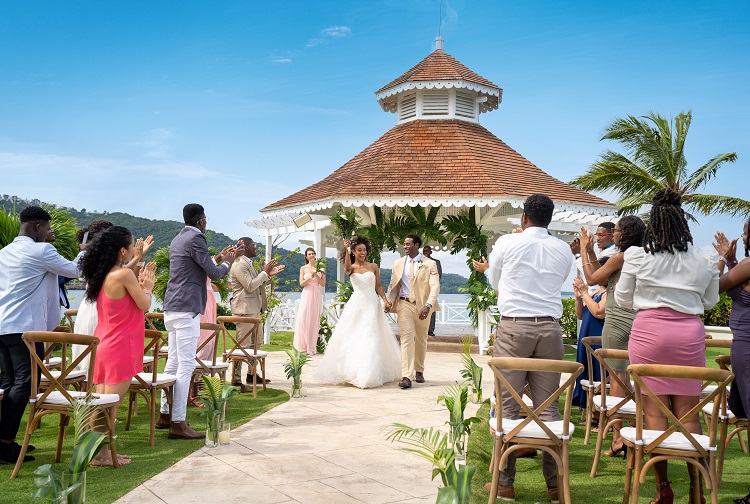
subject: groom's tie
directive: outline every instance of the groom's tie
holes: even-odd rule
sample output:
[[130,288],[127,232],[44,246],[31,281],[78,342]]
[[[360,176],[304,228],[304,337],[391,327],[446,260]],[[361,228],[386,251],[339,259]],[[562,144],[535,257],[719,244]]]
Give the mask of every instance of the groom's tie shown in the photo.
[[410,257],[410,279],[409,296],[409,300],[411,303],[415,303],[414,290],[415,273],[414,266],[414,259]]

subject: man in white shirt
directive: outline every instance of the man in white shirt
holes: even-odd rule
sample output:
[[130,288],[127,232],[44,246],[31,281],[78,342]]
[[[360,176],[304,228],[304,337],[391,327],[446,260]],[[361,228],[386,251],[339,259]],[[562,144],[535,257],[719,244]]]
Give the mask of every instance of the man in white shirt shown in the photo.
[[[600,223],[595,233],[597,246],[596,257],[600,264],[604,264],[608,258],[620,251],[614,243],[614,237],[613,239],[615,224],[608,221]],[[580,250],[580,240],[577,236],[569,245],[575,257],[576,266],[582,277],[583,275],[583,259]],[[599,290],[599,285],[589,285],[588,292],[592,295]]]
[[[494,345],[494,357],[562,359],[564,354],[561,328],[557,321],[562,315],[561,289],[575,262],[568,244],[550,235],[547,228],[552,218],[554,203],[547,195],[535,194],[526,199],[521,220],[522,232],[501,236],[495,244],[489,258],[472,262],[476,270],[486,272],[491,285],[497,289],[500,315]],[[504,374],[519,395],[528,382],[534,407],[538,406],[557,389],[560,381],[559,373],[512,371]],[[501,471],[498,486],[498,498],[514,501],[515,453],[510,453],[505,470]],[[556,465],[552,457],[545,452],[543,457],[543,471],[551,502],[558,501]],[[504,390],[502,414],[504,418],[514,419],[519,417],[520,406]],[[547,422],[561,419],[557,404],[553,404],[540,417]]]
[[[0,388],[4,389],[0,422],[0,463],[15,463],[21,447],[14,441],[30,395],[32,366],[29,351],[21,337],[26,331],[47,331],[53,329],[60,321],[58,290],[58,275],[76,278],[81,275],[77,260],[69,261],[62,257],[51,244],[45,242],[50,232],[50,214],[40,207],[31,206],[21,211],[19,235],[0,252]],[[24,461],[34,460],[32,456],[25,456]]]

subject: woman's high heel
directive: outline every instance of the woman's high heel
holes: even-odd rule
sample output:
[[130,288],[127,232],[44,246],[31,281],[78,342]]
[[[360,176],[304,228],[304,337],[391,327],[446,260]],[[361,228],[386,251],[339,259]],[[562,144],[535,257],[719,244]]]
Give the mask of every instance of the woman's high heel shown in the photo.
[[623,443],[619,449],[613,450],[612,447],[606,452],[605,453],[606,456],[611,457],[615,457],[619,456],[620,453],[623,453],[623,458],[624,460],[627,456],[627,446]]
[[659,489],[659,500],[651,500],[649,504],[673,504],[674,496],[673,492],[670,486],[671,482],[670,481],[666,481],[657,484],[657,488]]

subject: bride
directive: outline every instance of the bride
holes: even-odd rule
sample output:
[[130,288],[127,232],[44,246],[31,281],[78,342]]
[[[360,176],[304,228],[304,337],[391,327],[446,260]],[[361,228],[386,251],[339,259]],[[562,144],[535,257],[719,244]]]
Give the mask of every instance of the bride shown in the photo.
[[391,303],[387,301],[381,284],[378,265],[366,262],[366,258],[371,251],[371,244],[367,238],[357,234],[351,241],[345,239],[345,271],[350,278],[353,288],[353,294],[346,304],[327,346],[323,358],[313,376],[321,382],[334,384],[349,383],[360,388],[373,388],[399,379],[401,375],[400,349],[380,304],[378,296],[384,301],[387,308],[391,308]]

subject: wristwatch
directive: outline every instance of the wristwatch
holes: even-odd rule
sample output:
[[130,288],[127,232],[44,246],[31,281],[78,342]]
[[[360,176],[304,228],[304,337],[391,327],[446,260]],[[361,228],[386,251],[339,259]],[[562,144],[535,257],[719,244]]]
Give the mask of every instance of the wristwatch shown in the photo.
[[433,308],[431,307],[433,306],[429,303],[425,303],[427,304],[425,306],[429,309]]

